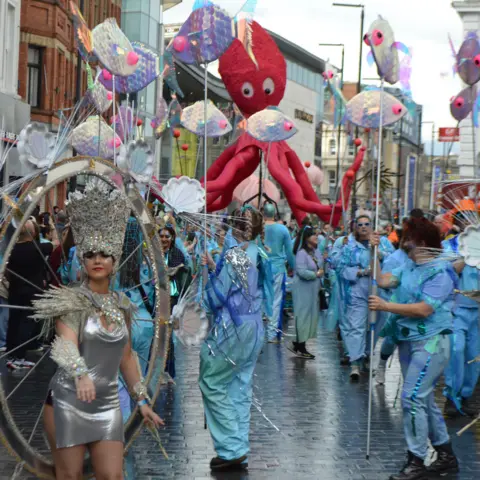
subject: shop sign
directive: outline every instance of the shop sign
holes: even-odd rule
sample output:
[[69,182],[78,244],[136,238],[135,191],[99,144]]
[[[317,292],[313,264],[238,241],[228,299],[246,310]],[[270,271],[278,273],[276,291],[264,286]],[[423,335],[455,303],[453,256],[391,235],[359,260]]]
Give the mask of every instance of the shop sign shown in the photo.
[[306,122],[312,124],[314,123],[314,117],[313,115],[301,110],[295,109],[294,113],[295,115],[295,119],[298,119]]

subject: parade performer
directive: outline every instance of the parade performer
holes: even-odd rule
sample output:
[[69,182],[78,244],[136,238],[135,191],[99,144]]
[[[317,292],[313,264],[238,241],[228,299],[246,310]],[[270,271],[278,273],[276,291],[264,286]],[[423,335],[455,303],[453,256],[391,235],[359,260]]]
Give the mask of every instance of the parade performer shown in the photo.
[[[404,247],[414,263],[408,263],[390,273],[380,273],[377,278],[379,288],[396,288],[392,301],[388,302],[377,296],[370,296],[369,309],[392,313],[381,335],[390,335],[398,345],[403,380],[402,401],[404,432],[408,448],[408,460],[401,472],[391,476],[389,480],[420,480],[431,474],[443,474],[458,471],[458,463],[451,446],[450,439],[442,414],[435,402],[434,391],[437,382],[449,360],[453,325],[454,288],[458,279],[449,262],[440,259],[434,250],[440,251],[440,233],[433,223],[424,218],[409,220],[404,239]],[[438,455],[437,460],[427,468],[423,463],[427,456],[429,438]],[[380,245],[380,237],[374,234],[371,240],[372,245]]]
[[[347,244],[343,247],[338,264],[338,272],[342,280],[343,292],[345,303],[345,317],[341,323],[342,335],[350,358],[351,368],[350,379],[355,382],[359,380],[362,361],[368,358],[367,353],[370,349],[367,342],[368,296],[370,288],[370,279],[371,271],[370,267],[371,255],[369,240],[372,232],[370,215],[363,213],[357,217],[355,224],[355,234],[349,235]],[[388,239],[382,236],[379,251],[380,259],[386,258],[394,250]]]
[[264,209],[265,225],[264,229],[265,233],[265,244],[269,250],[269,256],[272,266],[272,271],[274,278],[274,295],[273,312],[272,316],[268,318],[267,337],[267,341],[271,343],[280,341],[282,333],[282,328],[283,308],[285,300],[286,290],[286,279],[287,275],[286,266],[287,261],[290,269],[294,269],[295,263],[289,231],[283,224],[279,224],[275,222],[275,207],[271,204],[265,204]]
[[[131,217],[128,221],[121,261],[123,268],[117,276],[115,291],[124,291],[126,295],[136,307],[137,319],[131,326],[130,336],[132,349],[137,354],[142,375],[146,375],[149,356],[154,334],[154,309],[155,301],[152,280],[153,274],[150,267],[144,258],[143,249],[137,247],[144,242],[136,217]],[[124,421],[128,420],[132,410],[131,399],[124,379],[121,377],[119,385],[120,402]]]
[[[443,394],[447,397],[444,413],[450,417],[454,417],[460,413],[471,416],[475,415],[476,411],[469,403],[469,398],[473,395],[478,379],[480,371],[480,362],[468,363],[479,355],[479,311],[477,302],[463,295],[457,294],[454,309],[454,330],[451,360],[445,371],[445,379],[446,387]],[[480,275],[477,268],[467,265],[461,260],[455,263],[455,268],[459,276],[459,289],[463,291],[479,290]],[[458,254],[459,238],[457,235],[441,243],[446,253]],[[457,212],[453,219],[455,227],[462,233],[467,218],[476,214],[469,212]]]
[[319,318],[320,306],[319,294],[321,286],[321,279],[323,276],[323,259],[318,250],[318,238],[313,228],[309,226],[304,226],[298,237],[293,250],[296,256],[295,261],[295,275],[292,288],[293,306],[295,320],[296,340],[290,350],[301,358],[312,359],[316,357],[306,350],[306,341],[312,338],[316,338]]
[[137,359],[131,347],[130,336],[134,306],[124,294],[109,290],[110,280],[121,257],[125,230],[130,211],[127,200],[119,190],[110,191],[109,185],[89,182],[84,193],[71,193],[67,207],[78,255],[86,281],[81,286],[73,288],[56,288],[47,292],[34,302],[35,312],[34,318],[45,320],[54,318],[56,322],[56,337],[50,354],[59,367],[50,384],[44,412],[45,427],[53,455],[57,478],[81,478],[86,450],[89,450],[97,478],[123,478],[123,424],[118,391],[118,377],[119,369],[145,420],[157,426],[164,422],[150,408],[146,386],[143,382]]
[[[237,468],[246,468],[248,464],[250,417],[253,389],[253,374],[259,354],[264,342],[264,330],[261,312],[264,295],[261,288],[268,288],[267,284],[262,285],[261,279],[266,277],[264,257],[255,241],[263,227],[263,220],[260,212],[245,206],[240,213],[233,231],[236,245],[225,251],[217,266],[210,255],[203,258],[203,263],[209,266],[209,279],[206,289],[206,309],[214,318],[213,327],[201,349],[199,384],[203,398],[207,422],[213,441],[217,457],[212,459],[210,466],[214,470]],[[271,304],[266,312],[271,314]]]

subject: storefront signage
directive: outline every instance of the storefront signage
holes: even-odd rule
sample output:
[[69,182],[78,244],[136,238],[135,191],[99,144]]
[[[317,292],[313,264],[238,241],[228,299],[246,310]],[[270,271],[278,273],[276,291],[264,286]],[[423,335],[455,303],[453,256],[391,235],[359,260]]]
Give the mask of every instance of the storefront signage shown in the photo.
[[438,137],[438,141],[441,142],[459,142],[460,140],[460,132],[459,128],[439,128]]
[[306,122],[312,124],[314,123],[314,117],[313,115],[301,110],[295,109],[294,115],[295,113],[295,118]]
[[12,143],[16,141],[18,135],[14,133],[5,131],[6,130],[0,130],[0,140],[5,142],[9,142]]

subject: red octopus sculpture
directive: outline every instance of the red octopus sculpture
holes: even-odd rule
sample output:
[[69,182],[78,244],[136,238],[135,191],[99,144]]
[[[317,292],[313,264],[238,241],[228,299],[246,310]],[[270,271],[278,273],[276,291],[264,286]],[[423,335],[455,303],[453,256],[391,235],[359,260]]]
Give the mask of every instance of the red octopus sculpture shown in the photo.
[[[269,144],[258,141],[245,132],[238,140],[224,151],[207,171],[207,211],[212,212],[224,209],[231,203],[235,187],[255,172],[261,160],[261,153],[268,156],[267,168],[282,189],[299,225],[308,213],[316,214],[324,221],[329,222],[333,215],[333,225],[337,224],[342,214],[342,198],[334,205],[323,205],[315,193],[300,159],[285,141],[272,143],[269,151]],[[272,38],[257,22],[251,22],[253,59],[248,53],[242,42],[236,38],[219,61],[219,72],[232,99],[246,118],[270,106],[278,106],[284,95],[286,84],[286,61]],[[348,205],[349,194],[356,174],[363,160],[365,150],[362,146],[353,164],[342,179],[343,204]]]

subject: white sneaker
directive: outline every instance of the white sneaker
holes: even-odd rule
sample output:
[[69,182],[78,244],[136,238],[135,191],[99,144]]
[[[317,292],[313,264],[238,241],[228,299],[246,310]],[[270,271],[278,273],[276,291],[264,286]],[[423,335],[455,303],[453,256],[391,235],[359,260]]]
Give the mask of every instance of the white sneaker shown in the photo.
[[357,365],[352,365],[351,368],[350,378],[352,382],[358,382],[360,378],[360,367]]
[[4,347],[0,347],[0,352],[5,352],[7,348],[5,347],[7,346],[2,346]]
[[36,364],[34,362],[28,361],[24,359],[20,360],[19,361],[22,366],[23,365],[24,368],[31,368],[35,366]]

